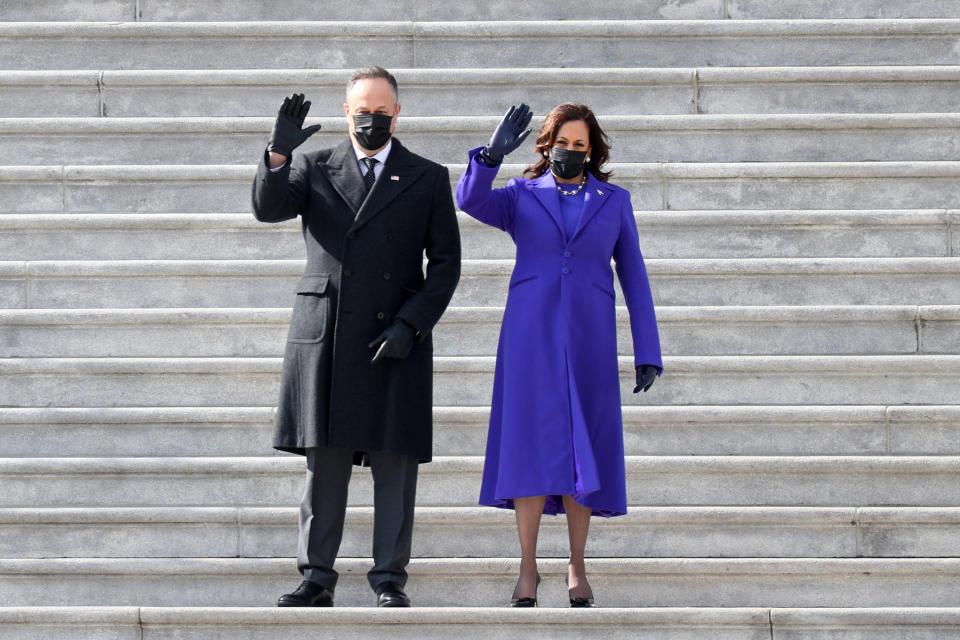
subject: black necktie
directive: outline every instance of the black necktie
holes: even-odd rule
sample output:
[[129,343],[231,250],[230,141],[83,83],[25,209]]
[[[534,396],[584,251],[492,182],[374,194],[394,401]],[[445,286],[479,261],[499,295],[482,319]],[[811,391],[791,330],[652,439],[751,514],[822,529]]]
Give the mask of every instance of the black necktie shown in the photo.
[[367,172],[363,175],[364,182],[367,192],[369,192],[373,185],[376,179],[374,168],[378,161],[376,158],[370,157],[366,157],[361,159],[367,168]]

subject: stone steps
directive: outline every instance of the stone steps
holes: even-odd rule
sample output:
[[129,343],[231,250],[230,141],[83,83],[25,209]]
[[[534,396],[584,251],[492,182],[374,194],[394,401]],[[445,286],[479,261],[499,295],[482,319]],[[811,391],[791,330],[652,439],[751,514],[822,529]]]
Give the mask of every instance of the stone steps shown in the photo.
[[[607,607],[759,607],[768,606],[815,607],[952,607],[960,571],[960,559],[773,559],[631,559],[609,558],[588,561],[595,596]],[[76,559],[54,560],[16,559],[0,560],[0,597],[9,606],[66,605],[154,606],[243,606],[272,607],[277,596],[294,587],[299,579],[293,559]],[[440,607],[459,607],[469,592],[473,605],[502,608],[513,588],[519,560],[489,557],[484,559],[414,559],[409,567],[411,577],[407,590],[414,601]],[[365,558],[337,560],[341,574],[336,599],[343,606],[371,606],[374,600],[364,575],[371,562]],[[544,579],[538,594],[544,607],[566,607],[566,559],[544,559],[538,564]],[[50,589],[53,583],[68,588]]]
[[[919,305],[934,305],[946,300],[957,300],[960,293],[960,261],[953,258],[759,258],[755,259],[651,259],[646,262],[655,304],[666,306],[793,305],[900,305],[906,300]],[[0,261],[0,308],[83,308],[284,307],[292,304],[294,286],[304,270],[304,260],[160,260],[70,261]],[[455,306],[501,306],[506,301],[513,260],[464,260],[459,284],[451,302]],[[623,305],[618,283],[614,291],[597,288],[597,295],[612,295]]]
[[[960,498],[960,458],[954,456],[628,456],[626,460],[627,500],[631,506],[954,506]],[[66,458],[0,458],[0,472],[5,488],[0,507],[101,507],[208,506],[297,506],[302,495],[304,467],[302,457],[273,455],[264,457]],[[476,503],[482,467],[482,456],[437,457],[420,471],[417,501],[420,506],[458,506]],[[368,469],[356,469],[351,483],[350,504],[357,506],[372,505],[372,483]]]
[[[960,306],[857,306],[835,307],[801,306],[763,307],[660,307],[657,311],[661,347],[671,355],[827,355],[960,354]],[[0,357],[251,357],[283,355],[291,309],[28,309],[0,310]],[[503,307],[451,307],[434,330],[434,354],[440,356],[494,355],[498,341]],[[633,354],[627,308],[617,307],[617,321],[621,356]]]
[[[625,448],[627,455],[960,455],[960,408],[953,405],[883,406],[802,405],[798,406],[627,406],[623,407]],[[152,456],[287,456],[271,449],[273,406],[256,407],[85,407],[0,408],[0,457],[129,457],[143,455],[145,442],[149,442]],[[434,408],[434,439],[436,455],[476,455],[484,451],[489,415],[489,406],[439,407]]]
[[[960,222],[960,210],[861,210],[660,211],[634,212],[645,258],[940,257],[960,256],[960,235],[952,231]],[[259,223],[248,213],[70,213],[9,213],[0,215],[0,254],[7,260],[75,260],[264,259],[301,258],[304,254],[300,220],[276,224]],[[513,259],[516,247],[507,233],[480,223],[464,213],[458,213],[463,255],[470,259]]]
[[[355,68],[375,59],[390,60],[392,67],[442,68],[552,67],[561,59],[567,67],[630,67],[640,60],[649,67],[786,65],[790,66],[847,65],[957,64],[960,56],[953,46],[960,30],[960,19],[788,20],[608,20],[453,22],[171,22],[0,22],[0,66],[9,69],[202,69],[234,67],[239,59],[251,68]],[[586,40],[603,40],[604,47],[577,46]]]
[[[960,511],[955,507],[664,507],[631,507],[627,516],[593,521],[587,555],[593,558],[801,557],[814,558],[895,557],[955,557],[960,527]],[[0,558],[287,558],[296,555],[297,507],[223,507],[0,508]],[[413,555],[419,558],[480,558],[519,554],[514,515],[511,511],[484,507],[418,507],[416,515]],[[370,553],[373,507],[349,507],[340,554],[346,557],[364,557]],[[569,553],[565,517],[545,517],[537,550],[540,557],[564,558]]]
[[[390,68],[404,89],[401,98],[406,116],[463,116],[463,103],[470,104],[469,115],[502,113],[508,105],[526,101],[538,116],[571,97],[569,86],[577,85],[577,99],[591,106],[603,118],[619,114],[757,114],[847,113],[858,114],[955,112],[960,101],[960,65],[749,67],[635,67],[635,60],[626,68],[548,68],[444,69]],[[274,116],[283,95],[303,91],[312,100],[314,116],[341,103],[349,69],[105,70],[0,70],[0,116],[26,118],[49,117],[145,117]]]
[[[431,5],[415,0],[400,0],[389,5],[357,5],[346,0],[332,0],[321,7],[306,0],[291,0],[282,11],[255,3],[239,3],[228,0],[205,0],[201,2],[146,0],[105,0],[67,5],[51,0],[35,0],[31,2],[20,0],[5,6],[4,19],[9,21],[66,20],[107,21],[217,21],[228,15],[233,20],[395,20],[398,16],[421,21],[452,20],[498,20],[508,17],[514,20],[560,20],[583,19],[583,5],[572,0],[556,0],[543,7],[518,6],[503,0],[467,4],[459,8],[443,5]],[[882,0],[859,0],[837,4],[823,0],[787,3],[778,3],[767,0],[708,0],[684,3],[668,0],[647,0],[643,2],[609,2],[602,6],[620,19],[712,19],[827,18],[952,18],[960,9],[954,0],[905,0],[892,6]]]
[[928,640],[954,640],[960,637],[960,609],[944,607],[823,608],[687,607],[599,608],[582,612],[558,608],[523,611],[483,608],[421,608],[384,612],[369,608],[285,609],[258,607],[111,607],[1,607],[0,638],[42,640],[69,630],[72,636],[105,640],[147,640],[163,638],[243,640],[270,637],[313,640],[319,626],[344,639],[382,637],[386,627],[394,638],[431,640],[480,635],[497,640],[522,639],[537,636],[569,640],[581,638],[602,628],[604,636],[612,639],[679,640],[702,637],[714,640],[795,640],[799,639],[898,640],[907,637]]
[[[700,405],[758,405],[837,404],[858,405],[874,403],[881,398],[889,404],[952,404],[955,400],[954,377],[960,374],[960,356],[668,356],[663,360],[669,383],[657,385],[650,393],[634,395],[633,357],[620,357],[620,390],[623,404]],[[252,406],[271,406],[278,398],[281,358],[209,358],[0,358],[0,396],[19,407]],[[433,403],[438,406],[482,406],[491,400],[495,357],[491,356],[434,357]]]
[[[631,191],[632,205],[639,210],[701,210],[844,209],[868,210],[885,209],[951,209],[960,205],[960,162],[948,161],[880,162],[686,163],[611,163],[615,184]],[[22,165],[0,167],[0,213],[47,212],[127,212],[232,213],[247,210],[250,205],[250,185],[256,169],[251,165]],[[509,178],[521,175],[524,165],[503,165],[496,184],[504,185]],[[466,164],[447,164],[454,186]]]
[[[603,117],[604,130],[617,142],[611,160],[618,162],[773,162],[796,161],[945,161],[955,159],[960,151],[960,114],[678,115],[615,115]],[[169,118],[100,118],[0,118],[0,154],[6,158],[23,158],[31,164],[173,164],[201,160],[208,164],[247,164],[261,156],[275,117]],[[501,116],[413,116],[400,120],[396,134],[411,150],[439,162],[462,163],[468,148],[485,143]],[[342,115],[307,120],[323,127],[301,150],[334,146],[346,139],[346,122]],[[515,162],[533,158],[531,142],[509,157]],[[537,128],[544,114],[539,112],[533,126]],[[203,139],[202,154],[198,154],[197,139]]]

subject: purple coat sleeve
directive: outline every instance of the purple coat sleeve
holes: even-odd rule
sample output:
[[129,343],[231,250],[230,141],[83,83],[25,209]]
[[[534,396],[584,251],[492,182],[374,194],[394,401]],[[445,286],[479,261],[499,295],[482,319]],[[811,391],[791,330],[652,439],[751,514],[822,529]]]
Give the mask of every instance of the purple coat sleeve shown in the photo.
[[620,233],[614,248],[614,259],[616,263],[616,269],[629,313],[636,366],[647,364],[653,365],[659,368],[659,374],[663,371],[659,337],[652,295],[644,262],[639,245],[638,233],[630,199],[626,197],[621,208]]
[[467,169],[458,181],[456,197],[458,207],[472,217],[484,223],[507,232],[513,237],[513,223],[516,200],[516,191],[512,184],[500,189],[491,188],[500,167],[488,167],[479,160],[478,156],[481,146],[468,151],[469,157]]

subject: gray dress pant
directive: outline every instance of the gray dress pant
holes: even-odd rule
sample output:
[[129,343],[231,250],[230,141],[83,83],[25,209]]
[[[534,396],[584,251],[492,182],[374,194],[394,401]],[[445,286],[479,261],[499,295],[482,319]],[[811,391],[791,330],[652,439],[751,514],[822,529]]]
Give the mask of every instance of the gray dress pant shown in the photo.
[[[305,491],[300,507],[298,551],[298,568],[305,579],[319,584],[333,592],[339,575],[333,568],[342,538],[347,500],[347,491],[353,465],[354,451],[321,447],[306,448],[307,470]],[[403,586],[407,579],[406,567],[410,561],[418,462],[415,457],[383,452],[369,452],[369,459],[374,485],[374,511],[373,552],[374,565],[367,574],[369,584],[375,590],[383,582],[393,582]]]

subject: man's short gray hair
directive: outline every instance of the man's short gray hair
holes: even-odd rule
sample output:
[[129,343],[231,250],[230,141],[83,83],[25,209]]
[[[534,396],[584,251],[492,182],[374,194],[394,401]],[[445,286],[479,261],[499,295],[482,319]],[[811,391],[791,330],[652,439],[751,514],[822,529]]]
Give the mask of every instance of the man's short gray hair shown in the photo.
[[384,79],[390,84],[394,97],[395,104],[399,102],[398,93],[398,86],[395,78],[389,71],[379,66],[371,66],[355,70],[349,80],[346,89],[346,98],[348,102],[351,90],[358,81],[365,79],[373,79],[380,78]]

